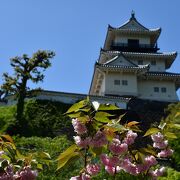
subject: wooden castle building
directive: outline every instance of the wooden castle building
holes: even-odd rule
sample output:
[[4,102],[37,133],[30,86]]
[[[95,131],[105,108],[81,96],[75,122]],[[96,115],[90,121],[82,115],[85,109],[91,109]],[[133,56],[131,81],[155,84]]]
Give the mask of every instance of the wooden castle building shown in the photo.
[[161,33],[161,28],[153,29],[149,29],[145,27],[137,21],[134,11],[133,13],[132,11],[130,19],[126,23],[119,27],[115,28],[109,25],[103,49],[101,49],[98,61],[95,64],[94,68],[94,72],[91,84],[89,94],[99,96],[108,96],[132,98],[133,97],[141,99],[161,101],[174,102],[178,101],[178,97],[176,92],[180,86],[180,74],[176,73],[168,72],[167,71],[171,66],[177,56],[177,52],[159,52],[159,49],[157,45],[157,41]]

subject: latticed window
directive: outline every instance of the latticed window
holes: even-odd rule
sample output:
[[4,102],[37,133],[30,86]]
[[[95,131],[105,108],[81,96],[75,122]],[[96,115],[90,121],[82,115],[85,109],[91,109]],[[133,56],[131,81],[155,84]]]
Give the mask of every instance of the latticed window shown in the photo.
[[154,87],[154,92],[159,92],[159,87]]
[[120,85],[120,80],[114,80],[114,85]]
[[165,87],[162,87],[161,90],[162,93],[166,93],[166,91],[167,91]]
[[122,80],[122,85],[128,85],[128,81],[126,80]]

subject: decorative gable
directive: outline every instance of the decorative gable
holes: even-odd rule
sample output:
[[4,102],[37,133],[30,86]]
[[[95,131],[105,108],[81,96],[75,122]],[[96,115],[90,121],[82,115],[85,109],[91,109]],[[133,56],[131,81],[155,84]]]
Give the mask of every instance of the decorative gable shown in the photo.
[[105,65],[118,66],[137,66],[137,65],[128,60],[121,54],[117,56],[116,56],[112,59],[108,61],[105,63],[104,62]]
[[133,19],[129,21],[121,27],[118,29],[131,30],[147,30],[147,28],[146,28],[139,23],[134,19]]
[[131,17],[128,22],[123,25],[120,27],[119,28],[119,29],[130,30],[150,30],[148,29],[138,22],[135,17],[135,13],[133,11],[131,14]]

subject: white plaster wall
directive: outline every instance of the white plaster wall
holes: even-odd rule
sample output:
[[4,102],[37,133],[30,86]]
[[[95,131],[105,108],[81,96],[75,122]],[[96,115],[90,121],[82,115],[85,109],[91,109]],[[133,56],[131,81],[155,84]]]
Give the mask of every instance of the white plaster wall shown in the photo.
[[128,43],[128,39],[139,39],[139,44],[150,44],[150,37],[147,37],[143,36],[145,37],[141,36],[142,37],[136,36],[129,36],[131,35],[127,36],[128,35],[125,36],[119,35],[115,37],[114,42],[117,43]]
[[[138,95],[140,98],[156,100],[167,101],[177,101],[178,99],[178,97],[176,93],[175,87],[175,83],[171,81],[149,80],[138,80]],[[168,90],[167,91],[166,93],[162,93],[161,90],[162,87],[164,87]],[[160,91],[158,92],[154,92],[154,87],[159,87]]]
[[[116,73],[108,73],[107,75],[106,73],[105,88],[105,92],[106,94],[123,95],[133,95],[133,96],[137,95],[137,79],[136,75],[129,73],[122,73],[124,74]],[[114,85],[114,80],[120,80],[121,82],[121,84],[119,85]],[[122,85],[122,80],[126,80],[128,81],[128,85]]]
[[[142,59],[144,58],[140,59],[139,60],[143,60],[143,65],[150,64],[150,69],[148,70],[152,71],[165,72],[166,71],[165,66],[165,60],[161,59]],[[138,60],[139,59],[131,59],[133,58],[129,59],[134,63],[138,65]],[[155,60],[156,61],[156,65],[151,65],[151,61],[152,61]]]
[[100,96],[103,96],[105,91],[105,78],[104,76],[101,86],[99,93]]

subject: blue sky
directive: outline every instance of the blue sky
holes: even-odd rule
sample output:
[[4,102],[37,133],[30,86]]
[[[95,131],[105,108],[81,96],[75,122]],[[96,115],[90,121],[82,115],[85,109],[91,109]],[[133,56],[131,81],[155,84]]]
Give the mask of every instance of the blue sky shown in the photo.
[[[56,52],[56,56],[52,62],[52,67],[45,72],[45,77],[44,82],[37,85],[29,84],[31,88],[38,87],[48,90],[81,93],[88,93],[93,72],[94,64],[98,57],[100,48],[103,46],[107,30],[108,24],[118,27],[129,19],[132,10],[135,11],[137,20],[145,26],[149,28],[153,28],[162,27],[162,32],[158,42],[161,51],[169,52],[174,51],[180,52],[180,27],[179,14],[180,0],[171,1],[159,0],[151,0],[147,1],[139,0],[68,0],[9,0],[4,1],[0,0],[0,7],[0,76],[4,72],[13,73],[9,64],[9,58],[26,53],[30,55],[39,49],[48,50],[52,50]],[[178,56],[172,67],[167,71],[180,72],[180,57]],[[180,97],[180,90],[178,93]],[[0,83],[2,83],[2,77]]]

